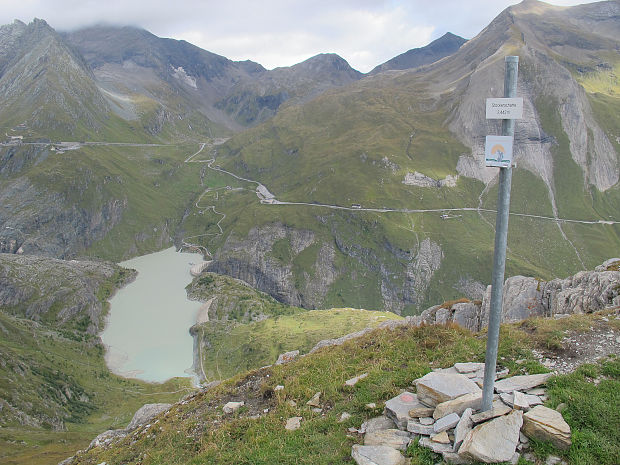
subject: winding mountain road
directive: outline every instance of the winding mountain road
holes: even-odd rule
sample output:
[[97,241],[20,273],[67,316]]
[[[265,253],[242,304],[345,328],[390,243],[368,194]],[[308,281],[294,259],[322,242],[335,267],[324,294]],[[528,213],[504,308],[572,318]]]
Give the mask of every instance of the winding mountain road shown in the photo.
[[[491,223],[485,219],[482,213],[497,213],[496,209],[486,209],[481,207],[481,198],[478,206],[472,207],[431,208],[423,209],[391,208],[371,208],[359,206],[345,206],[312,202],[295,202],[278,200],[263,184],[258,181],[242,177],[223,169],[219,165],[213,166],[217,158],[198,160],[193,159],[203,151],[207,145],[214,146],[225,142],[224,138],[217,144],[201,143],[199,150],[185,159],[185,163],[206,163],[209,169],[222,173],[240,181],[256,184],[256,193],[260,203],[264,205],[275,206],[297,206],[361,212],[412,214],[417,213],[439,213],[444,214],[458,212],[474,212],[482,217],[486,223],[493,227]],[[620,224],[620,220],[585,220],[564,218],[515,212],[509,212],[510,216],[529,218],[555,222],[559,227],[563,223],[567,223],[591,225],[609,225]],[[214,189],[208,188],[201,194],[195,204],[197,208],[204,210],[209,209],[222,217],[216,224],[219,229],[220,233],[211,233],[183,238],[183,245],[190,247],[195,247],[205,250],[211,256],[204,246],[200,246],[185,241],[210,235],[219,235],[223,234],[221,223],[227,215],[217,211],[215,205],[200,206],[199,204],[206,194],[222,189],[233,190],[247,190],[243,188],[233,188],[227,186],[223,188]],[[575,248],[571,241],[563,234],[562,235],[570,245]]]

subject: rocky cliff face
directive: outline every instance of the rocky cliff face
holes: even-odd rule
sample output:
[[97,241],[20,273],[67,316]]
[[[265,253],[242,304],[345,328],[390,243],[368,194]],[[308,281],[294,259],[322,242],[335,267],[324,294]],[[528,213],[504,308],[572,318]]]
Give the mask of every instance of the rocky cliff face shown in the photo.
[[[295,278],[290,260],[312,244],[316,238],[312,231],[302,231],[284,226],[279,223],[265,227],[252,229],[246,239],[237,239],[231,235],[217,252],[207,271],[228,275],[241,280],[283,302],[296,306],[310,306],[318,303],[317,296],[303,296],[301,292],[295,285]],[[329,279],[331,272],[327,271],[315,279],[310,280],[310,288],[315,287],[326,290],[320,283]],[[274,250],[274,246],[280,240],[286,253],[290,253],[290,257],[282,256]]]
[[[474,55],[483,58],[469,64],[472,70],[459,85],[459,100],[449,126],[472,150],[472,157],[463,156],[458,167],[460,174],[488,182],[496,175],[496,171],[485,168],[482,163],[484,150],[484,134],[500,133],[498,123],[485,119],[484,108],[480,103],[484,97],[499,97],[503,95],[503,67],[492,65],[510,54],[520,56],[520,75],[517,95],[524,98],[524,118],[516,123],[515,144],[515,158],[518,163],[538,176],[548,185],[549,195],[553,200],[554,160],[551,149],[559,143],[542,129],[541,114],[550,111],[559,111],[562,129],[568,138],[572,158],[582,170],[586,184],[604,192],[619,181],[618,156],[606,132],[594,117],[591,105],[584,89],[577,80],[578,76],[610,65],[606,57],[617,55],[620,27],[614,19],[620,14],[620,3],[592,4],[569,10],[534,1],[526,1],[505,11],[476,37],[462,47],[459,53],[448,59],[442,71],[458,68]],[[616,40],[611,39],[609,35],[610,28],[616,32]],[[576,18],[590,18],[584,23]],[[481,53],[484,46],[489,52]]]
[[[205,303],[199,312],[197,325],[208,322],[227,321],[235,321],[241,323],[248,323],[254,321],[260,321],[271,316],[293,313],[301,310],[288,306],[277,301],[270,296],[253,288],[244,281],[215,273],[204,272],[196,278],[186,288],[188,296],[191,300],[196,300]],[[189,333],[195,334],[194,326]]]
[[[127,199],[106,199],[100,209],[87,209],[67,200],[62,193],[52,192],[41,186],[37,186],[24,176],[0,185],[0,225],[5,226],[0,233],[0,253],[20,253],[66,258],[75,256],[78,251],[85,249],[95,242],[101,239],[120,222],[123,212],[127,206]],[[33,210],[39,212],[35,215],[31,214]]]
[[[324,308],[328,293],[340,291],[338,280],[349,273],[354,284],[357,276],[369,273],[376,274],[380,288],[381,309],[400,314],[408,306],[419,307],[434,275],[441,265],[443,253],[440,245],[427,238],[408,251],[395,250],[387,246],[379,252],[370,248],[363,247],[344,236],[344,232],[334,227],[335,243],[326,242],[311,231],[305,231],[277,224],[272,224],[252,229],[246,239],[238,239],[231,234],[217,252],[208,268],[212,272],[223,274],[239,279],[287,304],[307,308]],[[407,269],[405,275],[395,274],[384,261],[401,261]],[[337,255],[346,257],[347,263],[338,262]],[[286,247],[286,252],[282,253],[282,247]]]
[[77,328],[95,336],[102,327],[105,300],[112,290],[111,286],[108,291],[102,290],[111,279],[120,286],[134,275],[130,272],[110,263],[85,261],[67,261],[40,257],[0,253],[0,310],[12,315],[52,325],[56,328],[64,327]]
[[[546,282],[532,277],[515,276],[507,279],[504,285],[501,322],[520,321],[530,317],[589,313],[603,309],[609,306],[620,306],[620,259],[611,259],[594,271],[585,271],[564,279],[556,279]],[[488,286],[483,301],[474,302],[466,301],[434,306],[424,311],[420,317],[427,324],[454,322],[473,331],[478,331],[488,326],[491,294],[491,286]]]

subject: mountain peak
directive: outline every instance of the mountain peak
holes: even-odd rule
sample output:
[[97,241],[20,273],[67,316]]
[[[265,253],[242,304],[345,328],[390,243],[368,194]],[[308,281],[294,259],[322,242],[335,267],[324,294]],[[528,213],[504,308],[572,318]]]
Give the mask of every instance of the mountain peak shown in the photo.
[[424,47],[413,49],[399,55],[376,67],[369,73],[370,75],[389,70],[401,70],[415,68],[423,65],[432,63],[457,51],[467,40],[450,32],[448,32]]
[[[292,72],[302,72],[314,77],[338,74],[339,75],[343,73],[353,80],[359,79],[362,75],[357,70],[353,69],[345,59],[334,53],[321,53],[310,58],[289,68]],[[288,68],[279,68],[283,70]]]
[[353,69],[345,59],[334,53],[321,53],[293,66],[292,68],[305,68],[309,70],[321,68],[329,68],[340,71],[345,70],[351,70]]

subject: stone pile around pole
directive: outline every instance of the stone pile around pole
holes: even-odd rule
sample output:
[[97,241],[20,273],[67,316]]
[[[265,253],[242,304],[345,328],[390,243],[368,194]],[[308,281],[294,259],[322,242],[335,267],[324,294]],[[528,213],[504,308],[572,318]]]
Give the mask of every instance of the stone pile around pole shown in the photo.
[[[571,430],[558,411],[542,406],[547,397],[542,387],[552,374],[543,374],[507,377],[508,370],[498,370],[498,378],[503,378],[495,384],[496,392],[492,409],[482,413],[482,380],[484,376],[484,363],[458,363],[448,369],[438,369],[414,381],[417,393],[404,392],[386,402],[383,416],[367,421],[359,430],[364,436],[364,444],[353,446],[352,457],[358,465],[391,465],[408,463],[402,453],[416,437],[420,446],[425,447],[442,456],[447,463],[464,464],[476,462],[493,463],[507,462],[516,464],[521,454],[528,454],[529,438],[550,442],[559,449],[568,449],[571,444]],[[371,424],[380,426],[369,428]]]

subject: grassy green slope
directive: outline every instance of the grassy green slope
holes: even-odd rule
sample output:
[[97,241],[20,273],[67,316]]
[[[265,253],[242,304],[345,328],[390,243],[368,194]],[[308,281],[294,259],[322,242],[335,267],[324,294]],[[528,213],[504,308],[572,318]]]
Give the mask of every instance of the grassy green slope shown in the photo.
[[[184,163],[185,158],[198,150],[198,144],[139,147],[125,146],[86,146],[63,153],[53,152],[49,146],[33,151],[26,147],[17,151],[13,159],[22,157],[26,160],[19,171],[0,181],[0,186],[6,186],[8,193],[14,180],[26,179],[42,196],[27,200],[20,192],[7,195],[11,204],[11,224],[15,224],[27,234],[24,248],[28,251],[28,240],[35,240],[59,254],[74,255],[78,253],[114,260],[119,260],[158,249],[169,245],[184,214],[201,191],[200,166]],[[69,237],[60,243],[56,238],[57,233]]]
[[[429,107],[436,108],[442,105],[429,98],[424,84],[414,80],[385,83],[379,80],[323,96],[303,106],[286,108],[264,125],[236,136],[218,150],[218,163],[239,175],[257,180],[266,185],[280,200],[324,203],[347,206],[357,202],[366,207],[413,208],[437,208],[453,206],[476,206],[483,185],[475,180],[460,178],[456,188],[432,189],[404,185],[403,180],[407,172],[419,171],[437,179],[456,174],[454,169],[459,155],[468,151],[441,124],[448,114],[438,110],[424,111]],[[484,282],[488,281],[483,263],[492,253],[492,240],[485,245],[479,238],[489,236],[490,227],[478,224],[477,215],[468,213],[446,225],[439,217],[440,213],[416,215],[337,211],[313,206],[260,206],[254,195],[233,192],[209,201],[228,216],[221,222],[225,234],[204,237],[202,244],[211,249],[221,246],[228,234],[244,237],[251,228],[279,222],[294,228],[313,230],[317,237],[316,243],[338,243],[335,261],[339,276],[322,303],[323,307],[352,305],[368,308],[384,308],[380,285],[382,264],[393,276],[401,273],[407,262],[406,254],[427,236],[447,248],[456,236],[463,242],[474,245],[478,252],[473,260],[478,264],[460,272],[460,278],[467,275]],[[450,284],[437,281],[435,294],[447,300],[459,296]],[[312,273],[313,260],[299,260],[295,278],[303,284],[304,273]],[[460,258],[446,253],[446,267],[455,270]],[[255,185],[235,182],[231,177],[231,185],[253,189]],[[362,247],[361,256],[351,258],[355,247]],[[205,222],[217,221],[222,217],[210,216]],[[206,226],[203,231],[214,231]]]
[[347,333],[378,325],[382,322],[391,319],[398,319],[398,315],[388,312],[381,312],[352,309],[332,309],[328,310],[317,310],[275,317],[256,322],[241,324],[226,322],[210,322],[194,327],[193,330],[208,348],[202,350],[203,370],[207,380],[227,378],[247,370],[256,368],[274,363],[280,354],[293,350],[298,350],[302,353],[308,352],[317,342],[326,339],[339,337]]
[[[122,428],[128,424],[136,410],[146,403],[176,401],[191,390],[188,379],[174,379],[162,384],[152,384],[122,378],[111,374],[105,364],[103,347],[96,336],[86,333],[87,325],[81,324],[83,320],[79,315],[63,323],[54,319],[53,308],[60,309],[72,305],[71,283],[60,283],[59,292],[50,312],[44,314],[39,323],[20,317],[19,308],[0,308],[0,462],[8,464],[56,464],[76,450],[85,448],[94,436],[107,429]],[[123,280],[115,273],[96,284],[96,295],[103,303]],[[37,304],[34,296],[27,304]],[[46,296],[40,296],[39,301],[45,301]]]
[[[192,464],[207,463],[230,464],[327,464],[350,463],[351,445],[360,442],[360,437],[348,433],[347,428],[358,428],[363,421],[378,414],[386,400],[411,387],[412,381],[435,367],[445,367],[464,360],[480,361],[484,359],[484,335],[474,335],[456,327],[425,326],[418,328],[403,328],[395,330],[379,330],[340,346],[328,348],[289,364],[250,372],[231,379],[216,388],[199,394],[185,405],[176,405],[165,418],[160,416],[158,431],[142,429],[135,435],[106,450],[100,448],[78,456],[74,464],[95,465],[104,461],[109,464]],[[597,365],[586,365],[569,376],[555,376],[549,383],[549,399],[545,404],[552,408],[563,402],[567,404],[563,414],[572,429],[573,446],[566,452],[555,450],[547,444],[533,443],[533,449],[539,462],[544,464],[547,454],[560,455],[572,465],[600,464],[613,465],[620,458],[619,439],[620,425],[618,415],[619,361],[616,356]],[[604,315],[587,315],[558,320],[532,320],[502,327],[498,362],[515,374],[544,372],[545,368],[538,364],[531,349],[548,351],[557,336],[565,331],[587,332],[594,321],[617,329],[617,323],[602,320]],[[413,465],[433,465],[440,458],[413,445],[406,451]],[[221,407],[230,400],[244,400],[247,404],[235,415],[223,415]],[[320,390],[323,412],[315,413],[304,403]],[[291,432],[284,431],[285,420],[294,416],[302,416],[301,429]],[[344,387],[344,381],[362,373],[369,374],[352,389]],[[338,421],[344,411],[352,414],[351,418],[342,423]],[[376,412],[365,407],[368,402],[377,402]],[[273,391],[277,385],[285,386],[283,391]]]
[[256,290],[242,281],[223,275],[207,272],[203,272],[200,277],[195,278],[186,288],[190,299],[205,302],[210,301],[209,310],[209,320],[229,320],[244,323],[262,319],[266,317],[276,317],[284,315],[290,315],[304,311],[303,309],[290,306],[277,301],[272,297]]
[[[364,207],[422,208],[476,207],[484,185],[476,180],[461,177],[455,187],[438,189],[407,186],[402,182],[407,172],[419,171],[438,180],[456,173],[455,168],[459,155],[469,152],[443,125],[449,113],[440,110],[444,105],[441,97],[432,100],[421,77],[407,75],[379,80],[365,80],[349,88],[320,97],[305,105],[284,109],[269,122],[234,137],[218,150],[218,162],[226,169],[264,184],[281,200],[349,206],[357,202]],[[250,191],[255,185],[228,179],[232,185],[248,188],[242,196],[235,191],[221,197],[205,199],[227,215],[221,224],[225,234],[204,236],[202,244],[211,249],[219,248],[230,234],[242,238],[253,228],[280,222],[294,228],[313,230],[319,243],[337,243],[335,263],[340,275],[331,286],[323,303],[325,307],[351,305],[368,308],[382,308],[380,264],[392,275],[402,274],[407,262],[405,254],[426,238],[438,243],[444,251],[442,267],[433,277],[429,288],[417,305],[406,308],[405,313],[415,312],[436,301],[459,297],[461,292],[453,287],[460,279],[472,279],[485,283],[490,281],[494,215],[463,212],[461,217],[441,221],[440,212],[423,214],[375,213],[330,210],[316,206],[260,206]],[[552,222],[511,217],[508,274],[531,274],[547,278],[569,275],[582,267],[574,251]],[[571,218],[598,218],[612,213],[618,192],[585,192],[574,186],[584,186],[579,168],[563,161],[571,156],[562,140],[557,118],[551,109],[542,115],[544,129],[558,138],[555,190],[560,216]],[[548,191],[542,180],[524,169],[514,171],[511,211],[553,217]],[[620,244],[617,226],[601,227],[563,225],[565,232],[581,252],[586,266],[591,267],[607,258],[609,244]],[[195,224],[196,230],[214,232],[213,223],[222,217],[212,215],[204,218],[204,225]],[[494,209],[497,197],[495,186],[482,197],[484,207]],[[294,270],[297,280],[303,282],[304,272],[311,273],[314,262]],[[364,251],[353,258],[350,247],[360,246]],[[285,256],[285,262],[294,263],[294,256]],[[558,106],[542,105],[541,111]]]

